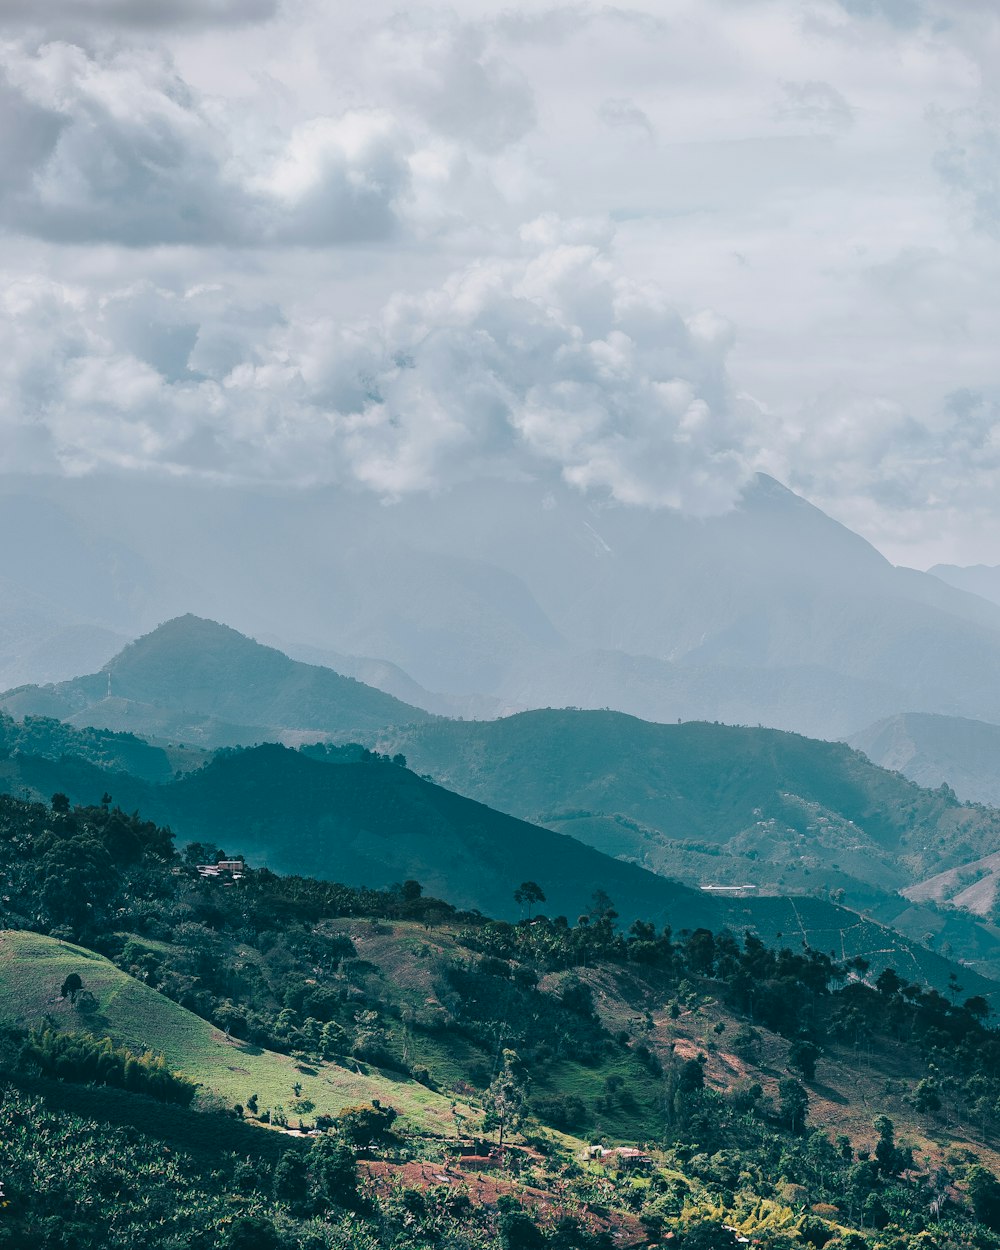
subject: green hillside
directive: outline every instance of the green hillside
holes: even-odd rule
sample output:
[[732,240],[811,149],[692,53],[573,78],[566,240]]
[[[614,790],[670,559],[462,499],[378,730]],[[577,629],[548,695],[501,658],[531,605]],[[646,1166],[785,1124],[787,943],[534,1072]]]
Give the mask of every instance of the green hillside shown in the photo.
[[[23,922],[0,931],[0,1245],[51,1250],[192,1246],[204,1250],[601,1250],[676,1245],[679,1250],[819,1250],[998,1250],[1000,1046],[974,982],[954,968],[945,994],[921,984],[917,966],[877,974],[874,964],[801,948],[800,927],[773,945],[727,931],[678,933],[640,922],[622,931],[603,902],[577,923],[537,916],[515,923],[487,919],[426,895],[413,880],[381,893],[250,868],[233,878],[203,876],[196,864],[209,848],[179,857],[169,832],[109,805],[34,804],[0,797],[0,906]],[[86,1036],[164,1053],[169,1067],[204,1086],[194,1111],[155,1100],[140,1082],[142,1062],[87,1066],[87,1055],[109,1055]],[[304,760],[327,774],[402,769],[383,760],[354,764],[346,751],[339,766]],[[824,903],[802,922],[844,923],[843,910]],[[313,1139],[264,1131],[300,1120]]]
[[514,892],[523,880],[538,881],[546,895],[545,911],[573,919],[590,909],[595,892],[608,894],[625,925],[639,919],[679,930],[701,927],[756,931],[770,945],[792,940],[843,958],[863,956],[877,969],[894,964],[942,988],[955,967],[943,954],[962,951],[986,977],[968,969],[965,980],[992,999],[994,969],[1000,969],[1000,936],[970,921],[957,921],[944,933],[938,915],[894,898],[894,910],[912,912],[902,933],[819,896],[728,896],[702,891],[598,851],[565,834],[523,822],[426,781],[400,765],[353,748],[335,748],[319,753],[332,764],[274,744],[219,753],[207,765],[165,785],[150,785],[69,757],[56,761],[24,756],[0,762],[0,790],[44,796],[61,790],[80,803],[97,803],[105,792],[127,810],[169,826],[179,839],[212,843],[273,870],[382,889],[411,878],[420,881],[429,893],[490,915],[517,917]]
[[45,716],[27,716],[20,722],[0,711],[0,759],[20,754],[57,760],[69,756],[84,760],[110,771],[128,773],[144,781],[161,782],[171,779],[178,770],[183,771],[204,763],[205,757],[198,749],[149,742],[130,732],[101,727],[78,728],[54,718]]
[[750,882],[760,887],[809,892],[820,884],[861,902],[893,892],[943,868],[973,859],[1000,844],[1000,813],[962,805],[947,790],[925,791],[900,775],[878,767],[844,744],[820,741],[781,731],[695,722],[675,725],[654,724],[613,712],[539,710],[491,722],[442,721],[377,736],[379,749],[404,752],[411,766],[448,787],[520,817],[557,828],[610,853],[691,882]]
[[286,730],[334,736],[428,720],[429,714],[351,678],[319,666],[301,663],[215,622],[188,615],[169,621],[125,648],[97,673],[47,687],[21,687],[0,696],[0,703],[10,714],[55,716],[81,726],[89,724],[196,743],[210,747],[278,738]]
[[[295,1122],[294,1104],[306,1101],[314,1104],[308,1115],[336,1115],[345,1107],[378,1098],[393,1104],[414,1128],[446,1132],[454,1124],[449,1101],[415,1082],[365,1066],[364,1072],[318,1061],[305,1067],[291,1057],[239,1041],[122,971],[104,957],[77,945],[26,931],[0,931],[0,1024],[26,1028],[55,1027],[64,1031],[85,1031],[98,1038],[107,1037],[139,1054],[149,1051],[163,1055],[170,1069],[196,1083],[203,1093],[216,1096],[229,1108],[256,1093],[261,1109],[280,1109]],[[96,1011],[84,1015],[59,994],[64,979],[75,972],[97,1001]]]

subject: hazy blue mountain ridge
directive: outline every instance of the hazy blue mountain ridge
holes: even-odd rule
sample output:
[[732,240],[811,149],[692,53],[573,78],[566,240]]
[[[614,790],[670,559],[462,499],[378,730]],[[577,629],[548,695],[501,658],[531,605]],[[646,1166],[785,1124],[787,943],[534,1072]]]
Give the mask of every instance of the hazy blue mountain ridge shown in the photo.
[[189,615],[169,621],[125,648],[99,672],[48,687],[23,687],[0,695],[0,705],[13,715],[52,715],[74,722],[187,740],[214,746],[274,739],[286,730],[335,735],[428,719],[428,713],[326,668],[297,662],[222,625]]
[[905,713],[876,723],[850,738],[849,743],[882,767],[897,770],[921,785],[933,788],[947,783],[962,800],[1000,806],[1000,725],[970,719],[921,713]]
[[[387,504],[367,494],[333,489],[296,492],[216,491],[194,482],[102,480],[100,492],[70,481],[59,484],[58,511],[89,534],[127,535],[142,612],[155,603],[159,620],[184,612],[222,620],[257,637],[290,638],[321,653],[377,657],[381,682],[403,695],[406,681],[442,699],[432,710],[488,711],[549,705],[608,706],[655,720],[706,719],[763,723],[823,737],[843,737],[890,715],[914,710],[1000,721],[1000,606],[917,571],[894,568],[866,542],[773,480],[760,476],[733,511],[711,519],[614,505],[581,494],[558,481],[473,481],[439,495],[415,495]],[[43,496],[54,487],[42,479],[16,487]],[[248,718],[227,713],[222,718],[242,725]],[[149,629],[145,616],[131,632]]]

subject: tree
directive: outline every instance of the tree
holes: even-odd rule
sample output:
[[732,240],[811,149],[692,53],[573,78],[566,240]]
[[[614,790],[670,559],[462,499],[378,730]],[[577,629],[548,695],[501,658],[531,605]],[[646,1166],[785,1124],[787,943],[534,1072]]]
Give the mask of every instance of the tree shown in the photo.
[[239,1215],[232,1221],[224,1244],[227,1250],[280,1250],[281,1241],[271,1221],[261,1216],[251,1216]]
[[187,844],[184,853],[185,862],[190,866],[194,866],[198,864],[215,864],[227,858],[226,851],[211,842],[194,841]]
[[393,1107],[385,1107],[373,1100],[372,1104],[343,1108],[337,1120],[337,1128],[340,1138],[349,1146],[363,1153],[370,1149],[392,1145],[398,1142],[398,1138],[392,1127],[398,1114]]
[[531,920],[533,905],[547,901],[546,897],[540,886],[532,881],[524,881],[514,893],[514,901],[521,907],[528,905],[528,919]]
[[681,1066],[677,1076],[677,1090],[681,1093],[696,1093],[704,1088],[704,1071],[703,1062],[693,1058],[685,1061]]
[[311,1149],[308,1160],[308,1173],[311,1200],[322,1209],[330,1206],[349,1207],[356,1205],[358,1198],[357,1170],[354,1154],[344,1143],[332,1135],[319,1139]]
[[302,1203],[306,1197],[308,1189],[308,1177],[296,1152],[285,1151],[274,1170],[274,1194],[277,1199],[295,1207]]
[[591,898],[591,906],[589,912],[590,919],[597,922],[606,922],[610,924],[619,917],[610,896],[600,887],[593,894]]
[[873,1126],[879,1133],[879,1139],[875,1147],[874,1155],[879,1171],[887,1176],[897,1176],[908,1168],[913,1166],[912,1153],[909,1148],[901,1148],[896,1145],[894,1135],[894,1125],[891,1119],[883,1115],[878,1115],[873,1122]]
[[793,1133],[801,1133],[805,1126],[809,1102],[807,1093],[799,1082],[791,1078],[784,1078],[779,1083],[779,1101],[780,1115]]
[[820,1048],[814,1043],[806,1039],[798,1039],[792,1042],[789,1052],[788,1061],[791,1066],[799,1070],[806,1081],[813,1081],[815,1077],[817,1060],[821,1053]]
[[75,972],[67,975],[62,984],[60,992],[61,997],[65,999],[68,996],[71,1002],[75,1002],[76,996],[83,987],[82,978]]
[[507,1131],[518,1127],[524,1119],[526,1099],[526,1077],[519,1057],[513,1050],[505,1049],[503,1053],[504,1065],[487,1090],[484,1096],[484,1127],[487,1131],[498,1129],[498,1147],[502,1150]]
[[974,1165],[967,1174],[967,1189],[977,1219],[994,1231],[1000,1231],[1000,1183],[991,1171],[980,1165]]

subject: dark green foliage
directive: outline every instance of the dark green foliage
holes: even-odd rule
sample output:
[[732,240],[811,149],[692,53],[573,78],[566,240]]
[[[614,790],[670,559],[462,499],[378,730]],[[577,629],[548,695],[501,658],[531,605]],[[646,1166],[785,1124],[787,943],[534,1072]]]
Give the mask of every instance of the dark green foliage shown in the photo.
[[234,1218],[225,1235],[223,1244],[226,1250],[282,1250],[283,1242],[272,1221],[260,1216],[241,1216]]
[[821,1053],[820,1048],[813,1042],[807,1039],[797,1039],[792,1042],[789,1052],[789,1064],[801,1072],[805,1080],[812,1081],[815,1077],[816,1063]]
[[5,758],[18,755],[40,757],[55,761],[71,755],[111,772],[124,773],[153,782],[169,781],[174,771],[166,751],[150,744],[133,734],[87,727],[75,728],[53,717],[27,715],[18,721],[0,711],[0,757]]
[[586,1105],[579,1096],[571,1094],[559,1094],[551,1097],[533,1096],[531,1100],[532,1111],[542,1122],[564,1131],[578,1132],[586,1126],[590,1118]]
[[994,1231],[1000,1232],[1000,1181],[986,1168],[979,1164],[970,1169],[967,1179],[968,1193],[978,1220]]
[[683,1231],[678,1241],[681,1250],[737,1250],[739,1244],[735,1233],[715,1221],[700,1221]]
[[359,1198],[355,1154],[345,1142],[334,1137],[327,1136],[318,1140],[310,1152],[308,1164],[309,1194],[312,1205],[322,1211],[332,1207],[351,1208],[358,1206]]
[[545,1250],[546,1239],[534,1221],[521,1209],[503,1211],[500,1219],[501,1243],[503,1250]]
[[137,1055],[124,1048],[115,1047],[109,1038],[97,1040],[82,1034],[65,1034],[47,1030],[29,1033],[23,1054],[24,1061],[35,1064],[43,1074],[72,1082],[106,1085],[146,1095],[161,1101],[187,1106],[195,1095],[195,1085],[168,1071],[162,1056]]
[[805,1127],[809,1102],[807,1093],[798,1082],[790,1078],[784,1078],[779,1083],[780,1115],[787,1128],[794,1133],[801,1133]]
[[677,1075],[676,1084],[677,1091],[681,1094],[692,1094],[704,1088],[704,1072],[703,1065],[696,1059],[689,1059],[682,1064]]
[[397,1114],[394,1109],[373,1103],[344,1109],[337,1118],[337,1128],[340,1138],[349,1146],[362,1153],[380,1150],[397,1143],[399,1139],[393,1129]]

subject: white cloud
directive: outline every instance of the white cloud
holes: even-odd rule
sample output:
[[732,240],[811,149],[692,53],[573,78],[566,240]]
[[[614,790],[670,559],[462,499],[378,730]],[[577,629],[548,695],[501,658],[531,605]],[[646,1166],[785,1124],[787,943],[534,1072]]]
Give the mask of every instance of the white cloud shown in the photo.
[[613,129],[634,129],[642,132],[649,138],[655,137],[655,128],[646,113],[628,98],[615,97],[602,100],[598,110],[598,115],[604,124]]
[[91,51],[70,43],[48,43],[35,50],[10,44],[5,48],[0,93],[0,145],[11,172],[0,188],[0,217],[10,229],[59,242],[112,242],[134,247],[164,244],[247,246],[279,245],[320,246],[385,238],[396,232],[418,175],[428,168],[427,158],[404,127],[383,110],[347,109],[335,115],[313,116],[283,132],[261,118],[248,127],[231,105],[197,94],[163,53],[140,48]]
[[782,82],[782,97],[776,109],[777,116],[782,119],[805,124],[820,131],[840,131],[850,129],[854,123],[854,113],[844,96],[827,82]]
[[[363,481],[384,494],[430,488],[474,472],[558,472],[590,490],[698,509],[720,507],[752,467],[772,468],[881,543],[922,545],[945,524],[958,535],[963,493],[948,456],[970,476],[965,501],[1000,518],[988,432],[997,388],[1000,101],[1000,11],[987,0],[808,0],[639,0],[628,7],[457,1],[446,9],[373,0],[362,8],[299,0],[140,5],[137,0],[62,0],[43,6],[8,0],[0,82],[0,262],[23,306],[2,325],[3,463],[81,470],[92,464],[146,465],[232,477]],[[984,397],[961,422],[943,397],[965,391]]]
[[567,481],[630,503],[712,512],[727,506],[751,470],[743,448],[749,426],[742,406],[732,398],[724,367],[732,331],[714,314],[679,315],[658,293],[626,279],[600,244],[579,241],[594,231],[571,223],[561,240],[551,219],[524,232],[531,242],[517,259],[475,263],[422,295],[397,295],[365,323],[233,313],[223,291],[200,289],[178,294],[141,285],[115,292],[95,307],[82,292],[39,281],[9,287],[3,346],[10,368],[3,381],[2,411],[17,415],[12,425],[44,428],[44,445],[56,462],[72,472],[107,465],[306,481],[356,481],[386,496],[433,488],[482,472],[560,472]]

